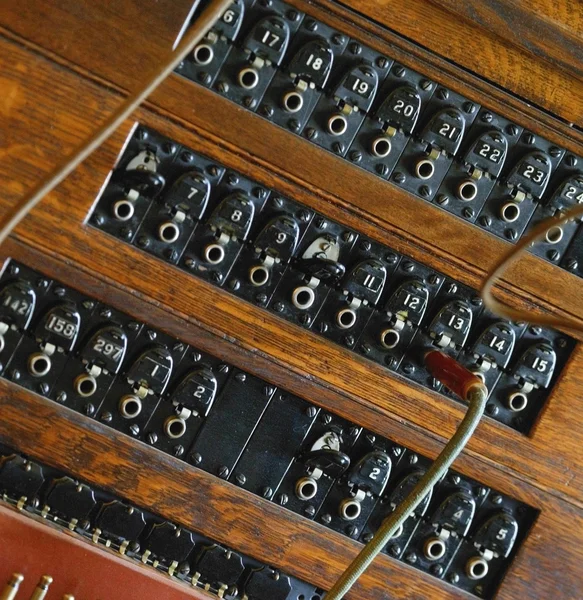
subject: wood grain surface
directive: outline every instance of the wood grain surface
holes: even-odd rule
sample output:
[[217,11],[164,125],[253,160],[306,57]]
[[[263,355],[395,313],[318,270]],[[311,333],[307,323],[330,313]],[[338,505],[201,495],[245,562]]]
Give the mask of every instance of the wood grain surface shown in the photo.
[[495,35],[511,45],[515,46],[581,79],[583,75],[583,4],[579,2],[544,0],[473,0],[462,2],[454,0],[430,0],[433,4],[445,8],[452,14],[452,18],[462,18]]
[[[4,381],[0,381],[0,440],[27,452],[31,457],[53,466],[75,465],[75,473],[85,481],[123,496],[136,505],[151,507],[158,514],[322,588],[327,589],[358,550],[359,544],[337,533],[249,493],[71,411]],[[498,594],[498,598],[555,598],[574,599],[581,597],[580,567],[582,556],[579,536],[583,530],[583,519],[578,509],[528,485],[516,486],[513,481],[506,481],[505,490],[542,511],[506,575]],[[370,598],[375,600],[468,598],[467,594],[417,570],[384,556],[379,556],[347,596],[347,600]]]
[[[458,64],[470,72],[486,79],[579,127],[583,126],[583,107],[579,101],[583,88],[580,63],[576,62],[576,56],[580,56],[580,36],[577,47],[568,52],[564,48],[578,35],[569,33],[561,24],[551,27],[534,46],[531,41],[540,31],[540,25],[545,17],[535,18],[536,9],[528,4],[531,14],[528,20],[509,31],[509,23],[491,22],[495,15],[497,19],[511,18],[519,13],[512,2],[448,2],[442,3],[423,0],[340,0],[343,5],[364,15],[401,35],[414,40],[434,53]],[[553,61],[549,60],[546,37],[550,43],[558,27],[560,43],[552,49]],[[530,25],[535,28],[526,37],[520,34]],[[484,15],[491,17],[486,29],[481,22]],[[558,4],[581,6],[578,2],[562,2]],[[555,63],[559,56],[561,60],[560,66]],[[473,15],[471,19],[463,18],[469,14]],[[452,5],[455,12],[450,12]]]
[[[340,222],[475,288],[508,244],[327,153],[178,76],[172,76],[114,136],[38,206],[0,250],[0,260],[12,256],[231,363],[429,457],[435,457],[464,414],[464,406],[405,381],[377,366],[87,226],[87,215],[135,119]],[[0,210],[6,210],[81,141],[145,76],[148,68],[173,42],[191,7],[190,0],[160,0],[154,4],[74,1],[4,0],[0,20]],[[512,37],[513,19],[532,6],[518,0],[478,2],[359,0],[350,5],[393,30],[372,23],[328,0],[290,0],[292,4],[457,91],[578,154],[583,154],[583,133],[567,123],[583,124],[580,48],[568,45],[581,34],[581,20],[577,7],[548,0],[534,0],[538,12],[519,26],[548,24],[549,38],[526,32]],[[329,586],[356,551],[358,544],[8,383],[0,382],[0,439],[33,456],[111,490],[232,547],[322,587]],[[583,348],[579,344],[530,436],[524,436],[486,418],[455,466],[461,472],[541,509],[541,514],[505,580],[498,598],[582,598],[581,579],[583,524]],[[499,290],[502,298],[514,304],[583,320],[582,281],[530,255],[512,268]],[[466,594],[406,566],[382,557],[361,581],[351,598],[463,598]],[[419,41],[417,46],[394,32]]]
[[[315,378],[352,399],[351,409],[356,416],[361,406],[371,406],[380,413],[428,430],[441,440],[451,435],[464,410],[462,405],[404,381],[384,369],[316,336],[235,298],[93,228],[82,225],[132,124],[128,123],[38,207],[18,230],[18,237],[36,248],[72,261],[87,272],[95,272],[112,285],[107,296],[113,298],[114,289],[127,286],[139,297],[225,336],[230,340],[267,357],[295,373],[299,383],[306,377]],[[583,352],[578,348],[555,389],[531,437],[526,437],[486,419],[470,443],[470,451],[479,454],[543,488],[580,502],[583,498],[583,455],[580,450],[583,433],[583,411],[577,409],[581,400],[570,392],[580,383]],[[135,118],[171,137],[255,178],[265,184],[357,229],[404,250],[403,236],[393,236],[333,205],[325,199],[248,162],[247,155],[223,149],[201,130],[194,133],[148,111],[139,111]],[[55,131],[45,137],[36,136],[22,144],[29,134],[17,124],[9,131],[17,140],[0,167],[7,169],[5,177],[10,179],[17,171],[30,176],[41,164],[39,156],[48,151],[60,126],[57,119]],[[44,112],[51,104],[51,81],[60,76],[64,93],[75,86],[76,78],[41,60],[42,68],[34,69],[48,78],[42,87],[46,101],[42,105],[34,102],[34,87],[19,87],[20,93],[12,95],[21,103],[17,114],[35,107],[32,114],[39,123],[51,117]],[[428,262],[452,276],[464,275],[464,270],[451,268],[451,263],[432,258]],[[96,112],[111,100],[100,88],[91,89]],[[573,423],[573,433],[566,437],[564,433],[564,421]],[[475,252],[475,229],[465,242]],[[462,281],[475,284],[478,278],[466,272]],[[532,258],[531,268],[549,266]],[[346,378],[346,364],[351,364],[352,377]],[[21,59],[26,60],[31,56],[22,50]],[[416,259],[431,254],[412,253]],[[443,232],[455,238],[454,229]],[[560,448],[560,452],[549,453],[549,448]],[[74,116],[79,104],[70,106]],[[288,143],[287,152],[293,151],[293,146]],[[166,280],[165,287],[156,284]]]

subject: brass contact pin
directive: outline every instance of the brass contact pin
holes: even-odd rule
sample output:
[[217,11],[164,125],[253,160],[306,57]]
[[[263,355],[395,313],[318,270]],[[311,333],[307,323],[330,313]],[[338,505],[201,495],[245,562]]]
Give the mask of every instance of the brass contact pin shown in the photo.
[[19,589],[20,585],[24,578],[22,574],[18,573],[14,573],[9,580],[4,588],[0,593],[0,600],[14,600]]
[[43,600],[47,594],[49,587],[53,581],[52,577],[48,575],[43,575],[40,580],[33,592],[29,600]]

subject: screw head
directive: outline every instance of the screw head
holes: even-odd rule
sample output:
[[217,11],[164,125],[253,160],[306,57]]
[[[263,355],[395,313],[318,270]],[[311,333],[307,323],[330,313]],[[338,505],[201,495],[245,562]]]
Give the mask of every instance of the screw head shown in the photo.
[[378,163],[375,167],[376,172],[382,177],[386,177],[387,176],[389,172],[389,168],[384,164],[380,163]]
[[405,183],[406,179],[406,175],[399,171],[394,173],[392,178],[396,183],[401,184]]
[[266,104],[262,104],[260,107],[259,112],[261,115],[267,118],[271,118],[273,115],[274,111],[272,107],[270,105]]
[[313,140],[317,138],[317,132],[315,128],[311,127],[310,127],[305,130],[305,135],[309,140]]
[[415,366],[411,363],[406,362],[402,366],[402,371],[407,375],[412,375],[415,371]]

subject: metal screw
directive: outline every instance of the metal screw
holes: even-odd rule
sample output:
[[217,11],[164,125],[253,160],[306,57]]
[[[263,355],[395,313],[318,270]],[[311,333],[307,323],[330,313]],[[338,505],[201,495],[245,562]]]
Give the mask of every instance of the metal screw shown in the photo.
[[406,179],[406,177],[403,173],[398,171],[393,174],[393,179],[396,183],[401,184],[405,183]]
[[361,53],[362,49],[361,45],[355,42],[353,42],[349,45],[349,49],[351,53],[357,55]]
[[229,474],[229,470],[228,467],[224,466],[222,466],[218,469],[218,473],[217,473],[219,477],[225,479],[227,478]]
[[403,270],[407,272],[410,272],[414,271],[415,267],[415,266],[412,262],[408,261],[406,261],[402,266]]
[[388,174],[389,170],[387,166],[381,163],[378,163],[375,167],[376,172],[382,177],[386,177]]
[[475,214],[473,209],[469,207],[465,207],[462,212],[462,214],[465,218],[470,219],[471,219],[474,217],[474,213]]
[[327,525],[330,524],[331,520],[332,520],[331,515],[327,514],[325,514],[321,516],[321,522]]
[[482,121],[488,123],[492,122],[493,118],[493,116],[492,114],[488,112],[484,112],[483,114],[482,112],[481,119]]
[[523,136],[523,141],[527,144],[531,145],[534,144],[535,140],[535,136],[531,133],[527,132],[525,132]]
[[412,552],[410,552],[405,556],[405,560],[411,564],[414,564],[416,561],[417,563],[417,557],[416,553]]
[[315,515],[316,511],[314,506],[310,505],[309,505],[304,508],[304,515],[309,518],[313,518]]
[[334,142],[334,144],[332,146],[333,151],[338,154],[343,154],[345,150],[345,147],[343,143],[339,142]]
[[516,136],[518,133],[518,128],[516,125],[512,124],[508,124],[505,129],[507,134],[511,136]]
[[276,500],[276,501],[279,505],[284,506],[288,503],[289,499],[289,497],[284,493],[280,494],[279,494]]
[[201,453],[192,453],[190,457],[190,461],[194,464],[200,464],[202,461],[202,456],[199,454]]
[[237,484],[242,486],[243,485],[245,484],[246,480],[246,476],[243,474],[237,474],[235,478]]
[[57,401],[63,403],[66,401],[67,397],[67,396],[66,392],[62,391],[61,391],[57,393],[56,399]]
[[355,150],[351,152],[349,156],[350,160],[354,162],[360,162],[362,158],[362,154],[360,151],[356,150]]
[[423,197],[429,197],[431,194],[431,189],[429,186],[425,185],[421,185],[418,190],[420,195]]
[[306,415],[311,418],[313,418],[316,416],[317,412],[317,411],[316,407],[312,406],[309,406],[306,410]]
[[559,260],[560,256],[560,252],[555,249],[554,249],[547,251],[547,258],[551,261],[555,262]]
[[449,202],[449,198],[447,195],[443,194],[439,194],[436,198],[436,203],[442,206],[446,206]]
[[239,280],[235,278],[234,278],[229,281],[228,286],[232,291],[237,291],[241,286],[241,284]]
[[429,80],[424,79],[420,82],[420,86],[424,91],[428,91],[432,89],[433,85]]
[[518,236],[518,235],[515,229],[511,228],[507,228],[504,232],[505,237],[512,241],[516,240]]
[[458,574],[454,572],[455,573],[450,573],[448,576],[448,581],[453,584],[454,584],[458,583],[459,579],[460,579]]
[[577,165],[578,159],[573,155],[570,154],[565,157],[565,162],[569,167],[573,167]]
[[149,434],[148,432],[147,439],[148,443],[152,444],[152,445],[156,443],[158,439],[158,438],[157,434],[154,432],[150,432]]
[[572,258],[568,258],[565,262],[565,267],[569,270],[573,271],[577,270],[578,266],[578,262],[576,259]]
[[392,70],[392,72],[395,76],[399,77],[403,77],[405,74],[405,69],[400,65],[395,65]]
[[318,26],[316,22],[313,20],[308,20],[305,25],[306,29],[307,29],[312,32],[317,30]]
[[465,102],[463,106],[464,111],[468,113],[468,114],[472,114],[475,112],[476,108],[475,104],[471,102]]
[[241,383],[245,382],[246,378],[246,374],[242,372],[240,372],[235,375],[235,379],[239,382]]
[[489,228],[491,226],[492,222],[492,218],[486,215],[483,215],[479,217],[478,222],[481,226]]
[[486,407],[486,413],[491,416],[493,416],[497,415],[499,411],[498,407],[491,403],[488,403]]
[[273,490],[268,486],[267,486],[262,489],[262,496],[266,499],[270,499],[273,494]]
[[359,530],[355,525],[351,525],[347,527],[346,527],[345,531],[348,536],[353,538],[357,536]]
[[406,363],[402,365],[402,371],[407,375],[412,375],[415,371],[415,367],[412,363]]
[[132,424],[129,429],[130,429],[131,434],[134,436],[138,436],[140,432],[140,427],[136,424]]
[[305,135],[309,140],[313,140],[317,138],[317,132],[315,128],[311,127],[310,127],[305,130]]
[[562,154],[562,150],[559,148],[554,146],[549,149],[549,154],[554,158],[559,158]]
[[384,69],[386,68],[388,64],[388,60],[384,57],[377,57],[376,62],[377,67],[381,68],[379,69]]
[[439,99],[446,100],[449,96],[449,91],[444,88],[439,88],[437,92],[437,95]]

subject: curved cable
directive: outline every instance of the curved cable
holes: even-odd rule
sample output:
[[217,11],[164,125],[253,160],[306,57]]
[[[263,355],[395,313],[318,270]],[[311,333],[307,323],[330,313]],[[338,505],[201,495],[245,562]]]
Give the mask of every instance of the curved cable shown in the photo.
[[160,84],[165,78],[173,72],[178,65],[203,37],[233,0],[212,0],[210,4],[196,21],[191,29],[178,46],[138,91],[126,98],[119,108],[114,111],[99,128],[77,147],[27,194],[0,219],[0,244],[4,242],[7,237],[23,218],[49,193],[60,183],[82,162],[107,139]]
[[[371,541],[365,545],[360,552],[326,595],[326,600],[341,600],[371,563],[387,544],[400,526],[411,514],[446,472],[468,442],[477,426],[484,411],[488,395],[487,389],[475,375],[467,372],[466,377],[471,377],[470,384],[465,387],[462,397],[469,401],[469,407],[457,430],[438,456],[410,493],[383,522]],[[446,355],[433,351],[441,356],[439,360],[451,363],[457,362]],[[466,370],[457,363],[453,369],[460,370]],[[441,374],[434,371],[431,373],[435,376]],[[447,383],[446,379],[437,377]]]
[[482,285],[480,293],[486,307],[498,315],[513,321],[524,321],[530,323],[553,327],[560,327],[582,332],[583,324],[565,317],[550,316],[510,307],[494,298],[492,291],[493,286],[506,270],[527,250],[529,246],[543,238],[551,228],[565,223],[583,214],[583,205],[577,205],[564,213],[558,218],[554,217],[544,220],[533,229],[527,236],[522,238],[516,245],[511,247],[489,273]]

